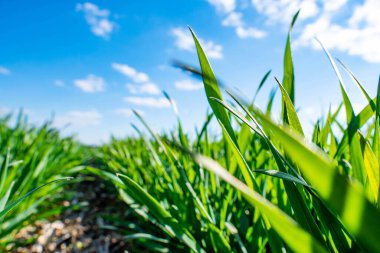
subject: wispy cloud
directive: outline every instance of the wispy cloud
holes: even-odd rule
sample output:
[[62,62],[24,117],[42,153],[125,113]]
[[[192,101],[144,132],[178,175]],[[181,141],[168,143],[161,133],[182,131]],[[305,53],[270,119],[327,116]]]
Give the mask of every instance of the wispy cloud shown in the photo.
[[232,11],[236,8],[236,1],[234,0],[206,0],[212,5],[220,12],[228,13]]
[[146,94],[157,95],[161,93],[161,91],[154,83],[148,82],[150,83],[136,84],[127,84],[127,88],[131,94]]
[[170,107],[171,105],[170,101],[167,99],[163,97],[159,98],[151,97],[142,97],[130,96],[124,98],[125,102],[139,106],[144,106],[148,107],[161,108]]
[[[133,113],[132,109],[128,108],[119,108],[115,110],[114,109],[114,114],[124,117],[130,117],[134,114]],[[144,115],[144,112],[141,110],[134,110],[137,112],[141,115]]]
[[251,38],[262,38],[266,36],[266,32],[257,28],[247,26],[243,20],[243,14],[236,11],[237,3],[235,0],[206,0],[213,6],[214,6],[217,12],[221,13],[224,17],[222,21],[222,25],[228,27],[233,27],[237,36],[242,39]]
[[87,93],[91,93],[100,92],[104,91],[105,89],[106,84],[104,79],[101,77],[91,74],[90,74],[86,77],[87,78],[74,80],[74,83],[76,87]]
[[189,31],[186,30],[181,28],[175,28],[173,29],[172,30],[172,35],[174,35],[176,40],[175,39],[175,44],[179,49],[187,51],[195,51],[194,45],[194,41],[192,37],[189,32]]
[[243,18],[243,14],[239,12],[231,11],[228,15],[222,22],[222,26],[234,27],[236,33],[238,37],[243,39],[248,38],[262,38],[266,36],[266,32],[263,31],[259,29],[252,27],[247,27],[243,21],[242,16]]
[[92,3],[88,2],[82,4],[78,3],[76,6],[76,10],[79,11],[84,12],[85,18],[87,23],[90,25],[92,33],[97,36],[101,37],[105,39],[108,39],[113,31],[115,29],[116,25],[114,22],[110,21],[110,11],[106,9],[101,9],[96,5]]
[[[284,0],[280,1],[276,0],[252,0],[252,3],[257,12],[265,16],[269,24],[274,24],[279,22],[284,24],[287,26],[289,25],[294,14],[300,9],[302,9],[298,18],[302,20],[314,17],[318,14],[319,10],[317,0]],[[325,2],[336,2],[335,1],[325,0]]]
[[200,82],[195,82],[189,79],[184,79],[186,80],[182,80],[176,81],[174,83],[175,87],[180,90],[191,91],[199,90],[203,88],[203,84]]
[[102,116],[97,110],[93,109],[94,110],[79,111],[81,110],[70,111],[62,115],[57,117],[54,121],[54,126],[59,127],[67,127],[65,126],[80,127],[78,128],[84,127],[98,125],[102,122],[101,121]]
[[124,75],[132,79],[134,82],[139,83],[148,82],[149,80],[149,79],[148,75],[142,72],[139,72],[135,69],[129,66],[129,65],[117,63],[112,63],[112,68]]
[[[194,41],[189,31],[185,29],[181,28],[174,28],[171,32],[172,34],[175,38],[175,44],[179,49],[192,52],[195,52],[195,48]],[[223,58],[223,54],[222,52],[223,48],[221,45],[209,40],[210,41],[206,41],[201,38],[198,37],[199,40],[206,54],[209,58],[217,59],[221,59]]]
[[61,80],[58,79],[53,82],[54,86],[59,87],[64,87],[65,86],[65,82]]
[[9,75],[11,72],[8,68],[1,66],[0,67],[0,75]]
[[161,92],[158,86],[150,80],[149,76],[145,73],[137,71],[137,70],[130,66],[125,64],[116,63],[112,63],[112,68],[124,75],[128,77],[134,82],[137,84],[127,84],[127,89],[128,89],[130,93],[135,94],[144,94],[142,93],[156,95],[161,93]]

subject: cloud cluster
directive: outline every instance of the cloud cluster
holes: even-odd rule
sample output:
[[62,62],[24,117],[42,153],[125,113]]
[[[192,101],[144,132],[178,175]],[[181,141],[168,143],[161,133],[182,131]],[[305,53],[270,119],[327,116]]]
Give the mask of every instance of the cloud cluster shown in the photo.
[[[257,12],[266,17],[268,23],[272,24],[280,22],[286,25],[289,25],[295,13],[300,9],[302,10],[299,16],[300,21],[308,18],[315,17],[320,11],[316,0],[280,0],[282,1],[274,0],[252,0],[252,3],[255,8]],[[324,2],[339,2],[339,0],[328,0]]]
[[[300,10],[298,26],[302,27],[300,34],[295,33],[294,45],[300,47],[310,47],[314,49],[320,49],[320,46],[316,43],[315,38],[318,38],[327,48],[337,50],[353,56],[358,56],[369,62],[380,63],[380,19],[377,17],[380,9],[380,0],[374,0],[352,1],[344,0],[250,0],[250,3],[257,13],[264,18],[266,27],[279,24],[288,27],[295,13]],[[247,27],[243,19],[242,8],[239,8],[237,0],[206,0],[223,16],[222,25],[228,27],[233,27],[236,33],[239,38],[261,38],[266,36],[265,31],[252,27]]]
[[[298,25],[302,28],[300,34],[295,34],[294,46],[299,47],[310,47],[314,49],[320,49],[320,47],[314,38],[318,38],[327,48],[346,53],[353,56],[357,56],[369,62],[380,63],[380,21],[378,15],[380,8],[380,1],[376,0],[351,1],[345,0],[324,0],[320,1],[316,0],[250,0],[257,12],[266,18],[267,24],[271,25],[278,24],[289,25],[293,16],[297,10],[301,9],[299,17],[300,21]],[[229,23],[239,24],[236,16],[234,19],[230,18]]]
[[237,4],[235,0],[208,0],[209,3],[215,7],[217,11],[221,13],[225,16],[222,22],[222,25],[228,27],[233,27],[237,36],[242,39],[251,38],[262,38],[266,36],[266,32],[254,27],[247,26],[243,20],[243,13],[236,11]]
[[222,26],[234,27],[236,33],[238,37],[243,39],[248,38],[262,38],[266,36],[266,32],[263,31],[259,29],[252,27],[246,27],[245,23],[243,21],[243,14],[239,12],[231,11],[228,15],[222,22]]
[[220,12],[227,13],[231,12],[236,8],[236,4],[235,0],[208,0],[208,2],[212,5]]
[[90,74],[86,77],[87,78],[74,80],[74,85],[83,91],[87,93],[90,93],[101,92],[105,90],[105,84],[106,86],[105,80],[101,77],[97,76],[93,74]]
[[[183,28],[174,28],[171,32],[172,34],[175,38],[175,44],[179,49],[191,52],[195,52],[195,48],[194,41],[189,31]],[[221,45],[217,44],[212,41],[208,41],[201,39],[203,38],[198,38],[206,54],[209,58],[217,59],[221,59],[223,58],[223,54],[222,52],[223,48]]]
[[345,4],[346,0],[341,0],[333,5],[326,0],[324,7],[325,11],[320,14],[316,20],[307,24],[300,35],[295,42],[295,46],[302,46],[311,47],[315,49],[320,49],[314,38],[317,37],[327,48],[341,51],[353,56],[358,56],[369,62],[380,63],[380,19],[378,18],[380,7],[380,1],[376,0],[366,0],[361,4],[354,6],[353,10],[350,14],[348,19],[341,23],[334,22],[334,17],[340,14],[338,10],[341,5]]
[[[142,95],[146,94],[151,95],[157,95],[161,94],[160,88],[152,81],[146,73],[140,72],[128,65],[119,63],[112,63],[112,68],[131,79],[135,83],[128,83],[126,86],[129,92],[133,95]],[[162,97],[158,97],[152,96],[148,97],[144,96],[129,96],[124,98],[124,101],[130,104],[137,106],[160,108],[170,107],[170,102],[166,98]],[[122,108],[114,112],[123,116],[128,116],[132,113],[130,109]]]
[[161,93],[161,92],[158,86],[150,80],[149,76],[146,73],[140,72],[128,65],[119,63],[112,63],[112,68],[131,79],[131,80],[136,83],[132,84],[127,84],[127,88],[131,94],[147,94],[156,95]]
[[148,75],[142,72],[139,72],[133,68],[125,64],[116,63],[112,63],[112,68],[124,75],[130,78],[135,82],[138,83],[142,83],[150,81]]
[[113,31],[115,29],[116,25],[114,22],[110,21],[110,11],[106,9],[101,9],[96,5],[92,3],[88,2],[82,4],[78,3],[76,6],[76,10],[79,11],[84,12],[85,18],[87,23],[90,25],[92,33],[97,36],[101,37],[105,39],[108,39]]

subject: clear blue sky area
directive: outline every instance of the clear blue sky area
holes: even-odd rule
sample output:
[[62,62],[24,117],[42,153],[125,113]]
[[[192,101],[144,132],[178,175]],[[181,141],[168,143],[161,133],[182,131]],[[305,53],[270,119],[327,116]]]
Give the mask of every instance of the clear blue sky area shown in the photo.
[[[309,125],[331,106],[336,107],[341,99],[338,82],[326,57],[317,44],[315,38],[319,39],[332,53],[349,67],[368,90],[371,96],[375,96],[379,76],[380,58],[380,20],[378,16],[380,0],[353,1],[343,0],[330,1],[326,0],[194,0],[190,1],[154,0],[139,1],[125,0],[95,1],[0,0],[0,114],[15,112],[22,108],[32,123],[39,124],[53,117],[55,126],[63,129],[64,134],[76,134],[78,139],[84,143],[97,144],[107,141],[111,134],[120,137],[133,133],[130,123],[139,122],[130,110],[134,109],[142,114],[155,130],[162,131],[173,129],[176,123],[175,113],[160,91],[165,90],[175,102],[185,129],[191,132],[204,121],[208,106],[200,80],[195,79],[171,66],[172,60],[179,60],[194,66],[199,64],[187,26],[191,26],[200,38],[216,74],[225,83],[240,90],[245,97],[251,99],[263,75],[271,69],[272,73],[257,101],[258,105],[265,107],[270,90],[276,85],[273,77],[282,78],[283,53],[288,29],[292,15],[301,7],[301,13],[292,34],[292,42],[296,81],[296,105],[304,124]],[[364,97],[341,68],[351,98],[357,111],[366,104]]]

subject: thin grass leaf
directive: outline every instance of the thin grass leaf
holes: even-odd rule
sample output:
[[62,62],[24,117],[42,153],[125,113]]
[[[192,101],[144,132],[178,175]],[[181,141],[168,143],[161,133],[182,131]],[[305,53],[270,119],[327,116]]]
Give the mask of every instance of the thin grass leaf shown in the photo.
[[271,176],[285,180],[295,183],[300,184],[306,187],[311,188],[311,186],[306,183],[307,182],[301,180],[298,178],[291,175],[287,173],[282,172],[277,170],[256,169],[257,170],[253,170],[253,172],[266,175]]
[[264,76],[260,82],[260,83],[255,93],[253,98],[253,102],[255,101],[258,94],[264,85],[270,74],[271,74],[271,70],[269,70]]
[[4,209],[0,210],[0,218],[7,214],[10,211],[14,208],[31,195],[35,192],[49,185],[60,181],[69,180],[74,179],[71,177],[65,177],[67,178],[63,178],[51,181],[36,188],[28,192],[24,195],[18,199],[13,202],[6,205]]
[[373,103],[371,98],[366,90],[361,84],[357,78],[356,78],[352,72],[343,62],[338,59],[337,60],[343,67],[347,72],[351,78],[352,78],[354,82],[359,88],[367,100],[369,104],[370,103],[373,108],[375,108],[375,104]]
[[294,69],[292,57],[291,45],[291,41],[290,37],[292,29],[297,19],[300,12],[300,10],[299,9],[295,15],[294,15],[290,26],[288,32],[284,55],[284,75],[282,83],[286,91],[289,95],[289,97],[293,104],[294,104],[295,100],[295,96],[294,77]]
[[304,133],[295,109],[292,101],[284,87],[283,87],[276,77],[275,79],[277,83],[280,88],[282,96],[282,100],[284,104],[285,108],[284,112],[285,112],[284,116],[286,117],[286,122],[289,124],[290,128],[297,132],[304,137]]
[[202,76],[205,90],[208,101],[215,115],[219,120],[220,123],[224,125],[224,127],[229,135],[232,139],[235,144],[237,141],[227,113],[223,107],[217,103],[211,100],[210,98],[215,97],[213,98],[223,99],[220,90],[218,86],[217,80],[214,74],[207,58],[202,47],[195,34],[190,27],[189,29],[193,37],[197,52],[199,61],[201,68],[202,72]]

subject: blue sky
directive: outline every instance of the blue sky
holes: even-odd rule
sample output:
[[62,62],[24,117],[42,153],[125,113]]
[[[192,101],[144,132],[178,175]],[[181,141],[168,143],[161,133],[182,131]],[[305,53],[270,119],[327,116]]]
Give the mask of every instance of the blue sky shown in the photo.
[[[200,82],[170,66],[171,60],[180,60],[197,67],[197,59],[187,26],[191,26],[199,36],[217,76],[230,86],[238,88],[247,98],[251,98],[262,76],[271,68],[272,74],[257,101],[259,106],[265,106],[269,92],[275,85],[274,76],[282,77],[283,50],[287,31],[292,15],[301,7],[301,13],[292,35],[292,40],[296,79],[296,102],[302,120],[308,125],[330,106],[337,106],[340,100],[339,86],[327,59],[313,38],[318,37],[334,56],[342,60],[355,74],[374,97],[376,91],[380,64],[380,25],[377,12],[380,8],[380,0],[351,1],[347,0],[326,1],[322,0],[195,0],[191,1],[153,0],[139,1],[123,0],[82,2],[78,1],[16,0],[0,0],[0,115],[23,108],[32,123],[40,124],[54,115],[56,127],[63,128],[65,134],[75,133],[82,142],[96,144],[106,141],[111,134],[121,137],[132,133],[131,122],[136,123],[136,119],[131,113],[131,108],[138,110],[158,132],[175,128],[175,115],[167,100],[161,95],[161,90],[167,91],[175,102],[186,130],[190,132],[204,120],[208,106]],[[350,96],[358,111],[364,104],[364,98],[349,78],[344,75]]]

